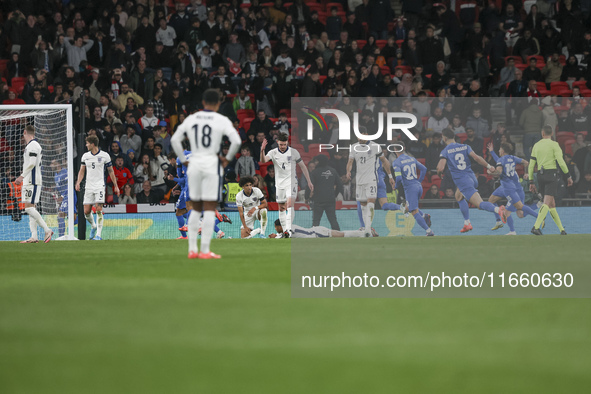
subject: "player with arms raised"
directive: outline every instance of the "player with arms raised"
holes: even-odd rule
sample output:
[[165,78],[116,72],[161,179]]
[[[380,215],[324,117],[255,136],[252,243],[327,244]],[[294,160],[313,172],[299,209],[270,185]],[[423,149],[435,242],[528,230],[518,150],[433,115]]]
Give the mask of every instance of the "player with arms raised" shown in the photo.
[[[389,178],[390,185],[394,188],[395,184],[390,168],[390,164],[383,154],[381,146],[372,141],[366,140],[359,138],[359,141],[351,146],[351,151],[347,167],[346,177],[350,181],[353,162],[356,162],[356,199],[361,205],[364,231],[368,234],[372,233],[371,226],[373,220],[375,201],[377,196],[378,180],[376,175],[378,167],[378,160],[382,162],[382,166]],[[359,130],[362,135],[367,135],[366,127],[360,126]]]
[[[255,180],[251,177],[245,176],[240,179],[239,186],[243,188],[236,196],[236,203],[242,224],[241,229],[241,238],[251,238],[259,234],[261,238],[265,238],[267,223],[267,202],[264,195],[260,189],[253,186]],[[254,229],[254,224],[256,220],[260,220],[260,229]]]
[[[404,145],[401,141],[397,143],[402,147],[402,151],[396,152],[397,158],[392,164],[395,173],[396,187],[402,184],[405,192],[406,200],[408,204],[408,208],[418,224],[426,231],[427,236],[435,236],[430,227],[431,224],[430,215],[422,213],[419,209],[419,201],[423,193],[422,183],[427,172],[427,168],[413,157],[406,154]],[[420,170],[420,175],[417,175],[417,170]]]
[[[217,113],[220,105],[220,93],[214,89],[208,89],[203,94],[203,102],[204,110],[188,116],[179,127],[171,139],[171,145],[181,163],[187,166],[187,177],[190,205],[193,210],[189,217],[188,224],[188,235],[189,251],[188,258],[215,259],[222,257],[210,251],[210,244],[214,229],[216,204],[222,199],[223,175],[223,169],[234,156],[241,145],[241,140],[238,133],[229,119],[223,115]],[[229,150],[225,157],[220,155],[224,135],[230,140]],[[191,154],[190,162],[185,156],[183,149],[183,142],[185,138],[189,139]],[[200,214],[203,210],[201,248],[199,252],[197,241],[200,222]]]
[[443,172],[447,163],[453,180],[457,188],[455,196],[465,220],[464,225],[460,232],[464,233],[473,229],[469,217],[469,210],[468,201],[472,204],[480,209],[494,213],[498,213],[504,224],[506,221],[506,211],[504,206],[498,207],[489,202],[484,202],[477,189],[478,183],[477,179],[471,168],[470,157],[490,171],[494,170],[494,167],[490,165],[480,156],[475,153],[469,145],[460,144],[455,142],[455,134],[451,129],[447,128],[443,130],[443,140],[446,146],[440,153],[440,160],[437,166],[437,171],[440,176]]
[[[86,148],[89,150],[81,157],[81,165],[76,185],[76,191],[80,191],[81,181],[86,177],[84,199],[83,201],[85,218],[91,225],[91,230],[89,240],[102,240],[102,232],[104,219],[103,212],[103,206],[105,199],[105,184],[104,171],[106,167],[113,184],[113,190],[115,194],[119,195],[120,191],[117,185],[117,180],[113,170],[110,155],[106,152],[100,150],[98,137],[89,135],[86,139]],[[95,206],[97,217],[96,224],[92,212],[92,205]]]
[[25,211],[29,216],[29,222],[31,233],[31,238],[20,243],[38,243],[38,225],[45,230],[44,243],[50,242],[53,232],[48,226],[37,210],[36,205],[40,200],[42,185],[41,163],[42,157],[42,149],[35,137],[35,128],[31,125],[27,125],[24,130],[23,135],[26,145],[24,152],[23,173],[14,181],[18,185],[22,185],[22,200],[25,207]]
[[278,147],[271,150],[265,155],[265,149],[267,145],[267,139],[264,140],[261,147],[260,160],[263,164],[271,160],[274,164],[276,183],[276,198],[279,208],[279,217],[282,227],[285,231],[285,237],[289,237],[293,219],[291,211],[298,189],[295,164],[299,165],[308,183],[311,192],[315,189],[310,179],[309,172],[298,151],[288,146],[288,136],[285,134],[280,134],[277,140]]

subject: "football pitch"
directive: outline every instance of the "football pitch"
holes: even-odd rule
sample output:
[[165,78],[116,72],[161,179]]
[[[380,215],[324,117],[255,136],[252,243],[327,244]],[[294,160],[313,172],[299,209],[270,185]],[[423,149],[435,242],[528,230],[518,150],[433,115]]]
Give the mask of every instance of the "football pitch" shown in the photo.
[[[55,242],[25,246],[11,242],[0,243],[0,392],[8,394],[35,393],[387,393],[496,393],[503,392],[568,393],[587,392],[591,383],[591,304],[588,299],[291,299],[290,276],[291,243],[287,240],[213,240],[212,250],[223,255],[223,260],[187,260],[186,241],[151,241]],[[563,259],[589,261],[589,235],[560,236],[393,238],[379,238],[370,241],[396,247],[396,253],[423,259],[472,259],[498,255],[499,251],[522,255],[524,259],[541,260],[552,258],[548,251],[558,248]],[[303,240],[322,253],[331,248],[344,248],[352,239]]]

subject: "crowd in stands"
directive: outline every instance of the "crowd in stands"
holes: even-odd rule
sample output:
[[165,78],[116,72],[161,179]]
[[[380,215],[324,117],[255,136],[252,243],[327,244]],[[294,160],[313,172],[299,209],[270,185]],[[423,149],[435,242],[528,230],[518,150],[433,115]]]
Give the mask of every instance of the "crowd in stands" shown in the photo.
[[[99,0],[71,1],[9,0],[0,4],[0,103],[5,104],[69,103],[74,107],[76,128],[81,117],[85,117],[85,129],[77,132],[97,135],[102,149],[111,154],[122,195],[117,199],[108,185],[109,201],[122,203],[174,201],[178,193],[175,187],[176,162],[169,138],[187,115],[200,109],[202,93],[208,88],[218,88],[224,97],[220,112],[232,119],[244,142],[239,155],[225,173],[229,181],[253,175],[273,202],[274,168],[258,164],[260,148],[266,138],[271,150],[279,133],[286,133],[309,165],[313,165],[314,147],[319,143],[331,143],[335,133],[326,133],[312,141],[306,141],[294,130],[305,122],[305,108],[292,113],[291,98],[321,97],[324,104],[351,113],[358,110],[361,124],[375,131],[378,114],[394,110],[412,112],[422,120],[413,131],[419,140],[408,144],[408,150],[431,170],[425,184],[425,198],[453,198],[453,186],[449,177],[439,178],[434,171],[441,148],[441,130],[452,127],[458,138],[489,160],[488,143],[498,152],[501,141],[519,142],[519,152],[527,159],[543,124],[552,124],[576,180],[568,195],[590,194],[591,158],[591,106],[587,105],[591,91],[591,9],[588,2],[575,0],[458,0],[452,1],[400,0],[401,12],[395,13],[389,0],[307,1],[282,2],[191,0]],[[3,182],[16,178],[20,153],[0,134]],[[507,96],[503,122],[493,119],[489,97]],[[330,164],[344,177],[347,153],[330,154]],[[492,191],[492,180],[475,164],[484,197]],[[345,185],[345,199],[352,199],[355,185]],[[375,98],[400,97],[396,105]],[[335,119],[327,118],[331,132],[338,126]],[[85,107],[81,109],[81,92],[85,97]],[[470,101],[459,106],[457,99]]]

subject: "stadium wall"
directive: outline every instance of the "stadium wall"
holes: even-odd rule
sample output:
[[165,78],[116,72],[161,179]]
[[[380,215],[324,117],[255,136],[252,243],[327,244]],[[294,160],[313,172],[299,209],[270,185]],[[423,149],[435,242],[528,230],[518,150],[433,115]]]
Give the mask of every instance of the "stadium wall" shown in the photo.
[[[139,210],[139,213],[127,213],[129,209],[124,206],[105,208],[105,221],[103,233],[103,239],[129,240],[134,239],[174,239],[180,235],[172,204],[157,205],[140,205],[131,210]],[[415,224],[414,218],[399,211],[384,211],[378,210],[375,215],[373,226],[381,236],[424,236],[424,230]],[[463,225],[463,218],[458,209],[431,209],[427,211],[432,217],[432,227],[437,236],[461,235],[459,231]],[[568,234],[591,234],[591,207],[560,207],[558,211]],[[509,231],[507,226],[494,232],[489,229],[496,223],[491,213],[471,208],[470,215],[474,230],[462,236],[479,235],[503,235]],[[4,230],[0,237],[0,241],[18,241],[18,234],[28,233],[29,221],[27,216],[23,215],[21,221],[15,222],[11,216],[0,216],[0,225]],[[337,216],[341,229],[356,229],[360,227],[356,210],[338,210]],[[239,238],[240,220],[237,212],[225,212],[234,224],[220,223],[219,227],[225,232],[226,237]],[[529,234],[534,222],[532,217],[521,219],[514,217],[517,234]],[[312,227],[312,211],[297,211],[295,223],[304,227]],[[544,234],[558,234],[559,231],[548,214]],[[270,211],[267,234],[274,232],[274,222],[278,217],[278,211]],[[46,222],[57,233],[57,217],[53,215],[45,215]],[[320,225],[331,227],[324,216]]]

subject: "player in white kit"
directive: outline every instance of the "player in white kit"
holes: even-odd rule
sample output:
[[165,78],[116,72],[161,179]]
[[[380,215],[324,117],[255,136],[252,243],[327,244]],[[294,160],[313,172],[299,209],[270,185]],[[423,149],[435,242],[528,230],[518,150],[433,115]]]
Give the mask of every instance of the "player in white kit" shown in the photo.
[[[233,158],[241,145],[241,138],[232,123],[226,116],[217,113],[220,105],[220,95],[217,89],[207,89],[203,95],[203,102],[204,110],[188,116],[179,127],[171,139],[171,144],[180,162],[187,166],[187,177],[189,196],[193,210],[189,217],[188,224],[189,258],[213,259],[222,257],[210,251],[210,245],[216,218],[215,211],[217,204],[222,199],[223,175],[223,170]],[[189,162],[185,157],[182,143],[185,138],[189,139],[191,155]],[[225,157],[220,155],[224,135],[230,140],[229,150]],[[201,239],[201,250],[198,249],[197,240],[200,223],[200,215],[203,210],[203,217]]]
[[45,230],[44,243],[50,242],[53,232],[48,226],[37,210],[36,205],[40,200],[42,185],[42,175],[41,171],[42,149],[35,137],[35,130],[33,126],[29,125],[24,128],[23,137],[26,144],[24,154],[23,173],[14,181],[18,185],[23,184],[22,189],[22,200],[25,207],[25,211],[29,216],[29,222],[31,233],[31,238],[20,243],[38,243],[38,224]]
[[[370,141],[359,139],[359,142],[352,145],[351,148],[349,160],[347,164],[347,179],[350,180],[352,167],[354,161],[356,164],[356,199],[361,205],[362,214],[366,233],[371,233],[371,226],[374,215],[374,206],[377,195],[377,170],[379,166],[378,160],[381,160],[383,169],[387,174],[391,185],[394,190],[395,182],[391,173],[390,164],[383,154],[382,147],[378,144]],[[367,131],[364,126],[360,126],[359,130],[361,134],[367,135]]]
[[[240,178],[239,185],[243,189],[236,196],[236,203],[242,224],[241,229],[241,238],[252,238],[257,235],[261,238],[265,238],[268,217],[267,206],[267,202],[263,193],[259,188],[253,186],[255,180],[251,177],[246,176]],[[260,228],[254,230],[254,224],[257,219],[260,223]]]
[[272,149],[265,156],[265,149],[267,145],[267,139],[264,140],[261,147],[261,163],[272,161],[274,165],[276,184],[276,198],[279,208],[279,217],[282,227],[285,231],[285,237],[289,237],[291,230],[293,215],[293,205],[298,189],[295,164],[299,165],[307,181],[311,192],[314,192],[314,187],[310,179],[309,172],[298,151],[288,146],[288,136],[285,134],[280,134],[277,140],[278,148]]
[[[334,230],[321,226],[316,226],[309,228],[293,225],[292,229],[293,231],[291,238],[325,238],[332,237],[336,238],[345,237],[352,237],[359,238],[369,236],[365,232],[360,230],[344,231]],[[269,234],[269,238],[279,239],[284,237],[284,233],[279,220],[279,219],[275,221],[276,234]]]
[[[84,201],[83,199],[85,217],[91,225],[89,240],[102,240],[102,232],[104,220],[103,211],[103,205],[105,201],[105,186],[104,171],[106,167],[113,184],[113,190],[115,194],[119,195],[120,191],[117,185],[117,180],[113,170],[110,155],[106,152],[100,150],[98,137],[93,135],[86,137],[86,148],[89,150],[82,156],[80,169],[75,187],[76,191],[80,191],[81,181],[86,177],[85,186]],[[95,206],[97,217],[96,223],[92,212],[92,206]]]

